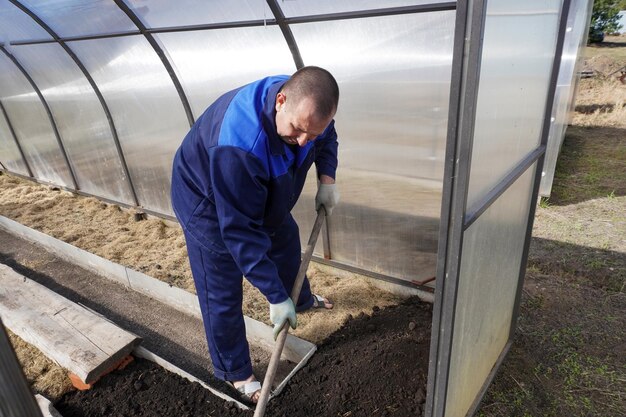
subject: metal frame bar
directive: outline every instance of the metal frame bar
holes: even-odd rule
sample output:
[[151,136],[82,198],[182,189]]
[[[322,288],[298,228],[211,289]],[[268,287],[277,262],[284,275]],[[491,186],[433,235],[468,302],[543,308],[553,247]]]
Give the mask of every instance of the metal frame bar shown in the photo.
[[471,209],[467,210],[464,222],[464,230],[467,230],[479,216],[483,213],[529,168],[532,164],[545,155],[546,146],[541,145],[528,154],[497,184],[479,201]]
[[129,18],[138,28],[140,32],[146,39],[152,47],[160,59],[171,79],[176,89],[186,114],[188,121],[190,127],[193,126],[195,119],[188,100],[178,77],[173,67],[166,56],[165,53],[153,35],[147,29],[136,14],[121,0],[113,0],[116,4]]
[[67,154],[55,121],[50,108],[39,88],[27,71],[14,56],[9,53],[4,47],[0,45],[0,49],[14,64],[22,73],[31,85],[38,96],[45,109],[52,127],[54,135],[60,148],[64,159],[68,167],[73,185],[77,189],[79,189],[75,172]]
[[1,100],[0,103],[0,109],[6,121],[20,154],[25,165],[27,169],[29,176],[34,178],[33,172],[28,161],[14,129],[11,121]]
[[29,16],[47,32],[66,52],[72,59],[84,75],[94,91],[103,109],[107,119],[111,132],[117,153],[119,158],[130,189],[134,204],[139,206],[139,201],[136,192],[121,146],[116,128],[109,108],[99,88],[90,74],[82,62],[66,43],[60,37],[56,32],[32,11],[22,4],[17,0],[8,0],[13,4]]
[[[446,2],[420,5],[346,12],[297,17],[283,17],[283,22],[288,25],[292,24],[322,22],[326,21],[356,19],[361,18],[389,16],[393,15],[449,11],[456,10],[457,2]],[[146,33],[151,34],[207,30],[231,28],[253,27],[271,25],[280,25],[280,21],[273,19],[256,20],[181,26],[149,28],[144,26],[144,30],[112,32],[107,34],[102,34],[67,37],[62,37],[59,39],[66,42],[138,35]],[[39,39],[41,40],[17,41],[11,43],[15,45],[25,45],[57,42],[53,39]],[[274,0],[267,0],[268,4],[277,2]]]
[[333,13],[299,17],[289,17],[284,19],[286,23],[291,24],[317,22],[339,20],[353,19],[408,14],[436,12],[441,11],[451,11],[457,9],[457,2],[447,2],[443,3],[439,3],[408,6],[375,9],[356,11]]
[[459,2],[455,27],[454,49],[448,124],[448,129],[441,215],[438,254],[438,261],[432,329],[425,415],[429,417],[444,417],[446,403],[456,305],[463,236],[463,222],[468,190],[475,115],[479,82],[483,34],[487,0],[477,0],[466,2]]
[[296,68],[299,69],[303,67],[304,63],[297,44],[294,37],[292,32],[289,26],[285,21],[285,17],[281,9],[276,0],[266,0],[267,3],[275,17],[278,25],[281,30],[293,57]]
[[[535,215],[545,156],[545,151],[538,160],[535,169],[535,175],[532,193],[524,245],[521,262],[519,275],[517,292],[513,310],[509,339],[512,340],[519,315],[521,301],[521,297],[525,275]],[[547,145],[547,142],[552,121],[551,116],[554,103],[554,98],[560,67],[565,35],[571,2],[571,0],[564,0],[561,11],[559,27],[557,38],[548,94],[546,101],[540,144],[544,149]]]
[[342,263],[329,259],[327,259],[314,255],[313,258],[318,263],[334,267],[340,269],[376,279],[412,289],[418,289],[427,292],[433,293],[434,291],[433,287],[425,285],[419,285],[414,282],[399,278],[380,274],[353,266]]
[[450,91],[448,119],[442,195],[442,201],[440,217],[440,225],[437,255],[437,266],[431,332],[431,340],[429,352],[429,364],[427,384],[427,397],[424,408],[424,416],[432,417],[435,404],[436,373],[438,369],[439,331],[442,317],[442,300],[444,292],[446,259],[446,249],[448,245],[448,232],[452,227],[451,221],[453,196],[452,187],[455,176],[458,121],[461,109],[462,95],[462,82],[464,70],[464,41],[468,16],[467,2],[460,2],[456,12]]
[[[89,40],[93,40],[110,38],[130,36],[141,35],[141,31],[122,31],[118,32],[113,32],[104,34],[100,34],[77,36],[60,37],[60,40],[67,42]],[[12,40],[11,45],[19,46],[39,44],[55,43],[59,41],[53,39],[35,39],[31,40],[13,41]]]

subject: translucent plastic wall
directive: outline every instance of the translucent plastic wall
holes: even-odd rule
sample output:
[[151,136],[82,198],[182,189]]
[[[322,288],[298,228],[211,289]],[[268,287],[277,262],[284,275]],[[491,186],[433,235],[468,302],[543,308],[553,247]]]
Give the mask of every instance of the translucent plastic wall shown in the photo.
[[[397,0],[382,3],[374,0],[322,1],[237,0],[233,1],[85,0],[0,0],[0,103],[7,112],[0,115],[0,161],[8,171],[160,215],[173,217],[169,196],[172,156],[196,118],[222,93],[268,75],[293,73],[300,65],[317,65],[329,69],[339,81],[342,96],[336,122],[340,144],[340,166],[337,180],[343,198],[324,233],[316,254],[342,266],[401,282],[434,276],[447,122],[455,1]],[[315,177],[313,173],[294,212],[306,240],[314,218]]]
[[593,0],[573,0],[568,19],[559,74],[555,94],[551,123],[539,192],[541,196],[550,197],[558,157],[564,138],[567,126],[570,121],[574,104],[576,87],[579,79],[578,71],[577,71],[582,51],[586,44]]
[[545,120],[550,115],[565,25],[560,11],[568,12],[569,0],[536,0],[521,2],[498,0],[476,0],[460,5],[458,17],[452,80],[451,117],[458,113],[458,120],[450,122],[448,136],[448,159],[443,190],[442,229],[433,322],[427,415],[439,417],[462,417],[473,413],[489,382],[511,343],[523,277],[540,174],[536,170],[542,161],[549,124]]
[[463,253],[461,261],[457,303],[446,406],[446,416],[465,416],[495,364],[509,339],[523,252],[535,169],[534,164],[495,202],[466,230],[463,239]]
[[[546,94],[549,84],[557,30],[559,0],[540,0],[526,1],[511,5],[504,1],[489,0],[484,34],[475,125],[467,202],[468,208],[475,206],[526,155],[539,145],[545,107]],[[533,30],[521,30],[532,26]]]
[[176,91],[166,70],[153,50],[143,36],[129,36],[125,37],[69,42],[69,46],[74,50],[98,85],[111,110],[119,138],[140,204],[148,209],[161,213],[168,213],[170,209],[169,198],[169,180],[173,154],[189,126],[187,122]]
[[[337,180],[342,199],[329,222],[330,258],[339,262],[382,274],[408,279],[428,278],[435,273],[438,224],[440,208],[452,48],[454,12],[440,12],[294,25],[292,29],[305,62],[315,62],[331,71],[336,77],[341,87],[341,99],[336,124],[340,139],[340,165]],[[307,188],[296,209],[304,239],[311,229],[314,218],[312,210],[317,180],[312,172]],[[332,43],[334,48],[330,51],[324,46]]]
[[106,117],[96,95],[83,74],[73,61],[58,44],[40,44],[36,45],[14,46],[11,53],[24,67],[33,79],[49,106],[60,136],[74,169],[78,187],[85,192],[132,205],[129,183],[125,181],[119,157],[115,147]]
[[[6,112],[5,117],[12,125],[15,135],[13,139],[19,141],[35,178],[64,186],[72,187],[73,183],[68,167],[65,161],[49,116],[37,93],[22,72],[16,69],[11,60],[6,55],[0,55],[0,90],[2,94],[0,99]],[[11,166],[10,157],[6,165]],[[1,161],[5,160],[4,155]]]
[[10,126],[2,107],[0,107],[0,154],[3,155],[3,168],[26,176],[30,175],[28,168],[25,164],[19,148],[17,144],[13,139],[14,135],[11,124]]

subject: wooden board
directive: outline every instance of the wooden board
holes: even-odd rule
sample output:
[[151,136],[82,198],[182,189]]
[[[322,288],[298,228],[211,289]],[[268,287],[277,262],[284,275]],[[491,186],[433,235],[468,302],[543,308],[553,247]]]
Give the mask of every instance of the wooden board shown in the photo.
[[0,264],[0,315],[5,326],[27,342],[32,344],[42,351],[45,355],[79,377],[84,382],[88,384],[98,379],[102,373],[131,352],[140,342],[140,338],[81,306],[72,302],[16,272],[6,265]]

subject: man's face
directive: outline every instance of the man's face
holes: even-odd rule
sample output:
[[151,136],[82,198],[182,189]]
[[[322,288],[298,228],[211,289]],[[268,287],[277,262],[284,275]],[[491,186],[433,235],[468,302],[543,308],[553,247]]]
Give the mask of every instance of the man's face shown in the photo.
[[320,120],[315,114],[315,107],[312,99],[304,98],[298,103],[289,102],[286,95],[281,91],[276,98],[276,124],[277,132],[284,142],[290,145],[298,145],[303,148],[308,142],[312,141],[323,132],[332,120],[332,116],[324,120]]

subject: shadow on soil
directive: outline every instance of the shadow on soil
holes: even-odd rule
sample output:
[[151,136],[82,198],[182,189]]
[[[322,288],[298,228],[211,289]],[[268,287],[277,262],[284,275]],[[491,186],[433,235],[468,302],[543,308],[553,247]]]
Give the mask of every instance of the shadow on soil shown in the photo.
[[587,46],[591,48],[603,49],[606,48],[622,48],[626,47],[626,42],[620,42],[606,41],[604,42],[588,44]]
[[626,196],[626,129],[607,127],[591,127],[569,126],[566,133],[557,164],[554,184],[550,198],[546,201],[551,205],[564,206],[598,198]]
[[624,287],[626,283],[626,254],[614,251],[577,245],[559,241],[539,238],[533,238],[531,242],[528,264],[529,273],[551,276],[556,275],[570,279],[575,279],[578,283],[611,292],[624,292]]

